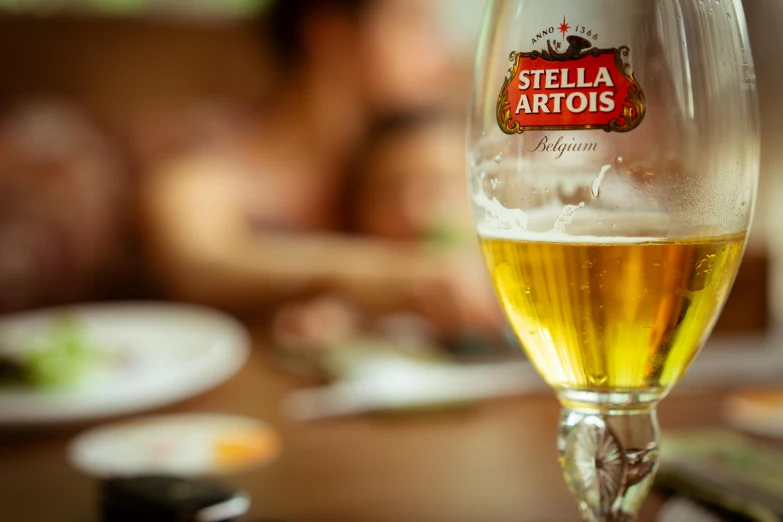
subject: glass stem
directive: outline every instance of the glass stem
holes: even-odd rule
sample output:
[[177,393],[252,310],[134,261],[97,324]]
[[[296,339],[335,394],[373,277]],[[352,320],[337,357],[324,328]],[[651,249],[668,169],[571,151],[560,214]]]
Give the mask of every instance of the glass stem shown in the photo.
[[631,522],[635,521],[642,503],[650,489],[657,469],[657,460],[659,449],[659,427],[654,403],[645,405],[640,409],[617,409],[603,410],[593,406],[564,402],[561,416],[558,443],[560,461],[566,481],[578,504],[584,522]]

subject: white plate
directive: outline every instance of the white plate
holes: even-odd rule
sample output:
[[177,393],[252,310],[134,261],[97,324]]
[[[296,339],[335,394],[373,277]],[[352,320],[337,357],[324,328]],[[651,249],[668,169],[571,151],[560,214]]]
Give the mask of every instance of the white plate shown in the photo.
[[65,390],[40,390],[25,388],[0,388],[0,425],[47,424],[90,420],[126,414],[159,407],[191,397],[215,387],[236,373],[243,366],[249,351],[249,335],[241,324],[228,316],[210,309],[184,305],[115,303],[58,308],[6,316],[0,319],[0,338],[5,346],[24,346],[51,326],[53,320],[65,313],[76,318],[84,328],[91,345],[106,355],[75,385]]
[[78,436],[71,444],[68,452],[69,460],[74,467],[91,476],[102,478],[156,474],[183,476],[224,475],[268,464],[279,455],[280,441],[276,433],[265,423],[259,420],[240,416],[198,414],[194,415],[169,415],[145,417],[94,428]]

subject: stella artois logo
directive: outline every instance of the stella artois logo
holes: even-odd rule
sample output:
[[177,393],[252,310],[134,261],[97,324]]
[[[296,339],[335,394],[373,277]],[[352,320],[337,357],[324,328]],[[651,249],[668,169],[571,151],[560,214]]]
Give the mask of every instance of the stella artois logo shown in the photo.
[[547,50],[527,52],[511,52],[510,59],[513,64],[498,97],[497,118],[500,127],[506,134],[515,134],[530,130],[564,130],[601,129],[605,131],[628,132],[637,127],[645,117],[646,105],[643,91],[626,60],[631,51],[626,47],[603,49],[593,47],[591,42],[580,36],[572,35],[567,37],[568,47],[562,52],[563,45],[559,42],[547,41]]

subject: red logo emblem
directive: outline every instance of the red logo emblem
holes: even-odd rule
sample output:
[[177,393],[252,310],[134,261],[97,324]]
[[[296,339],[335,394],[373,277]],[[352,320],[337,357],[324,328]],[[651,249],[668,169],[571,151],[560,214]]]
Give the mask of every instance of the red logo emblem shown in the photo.
[[557,52],[548,41],[548,50],[525,53],[512,52],[509,59],[514,62],[498,97],[497,117],[500,128],[507,134],[521,133],[527,130],[552,130],[601,129],[606,131],[628,132],[637,127],[643,119],[646,111],[646,103],[643,91],[625,60],[631,51],[626,47],[611,49],[591,48],[592,44],[584,38],[572,35],[567,38],[569,46],[564,52]]

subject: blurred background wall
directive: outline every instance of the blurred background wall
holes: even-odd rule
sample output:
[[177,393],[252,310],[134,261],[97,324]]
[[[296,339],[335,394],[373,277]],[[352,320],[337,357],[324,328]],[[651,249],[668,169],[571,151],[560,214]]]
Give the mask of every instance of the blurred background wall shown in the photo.
[[770,272],[771,280],[770,300],[774,317],[777,324],[783,323],[783,237],[783,207],[780,203],[783,196],[783,156],[781,152],[783,144],[783,104],[780,87],[783,77],[777,50],[780,42],[780,29],[783,24],[783,3],[758,0],[745,0],[746,14],[755,58],[761,109],[762,146],[760,195],[753,232],[758,241],[769,249],[772,265]]

